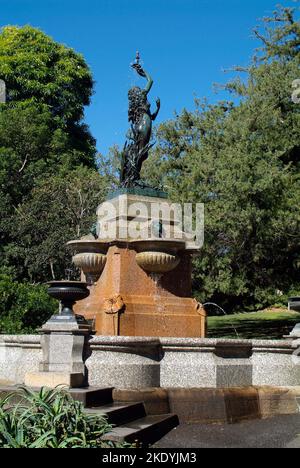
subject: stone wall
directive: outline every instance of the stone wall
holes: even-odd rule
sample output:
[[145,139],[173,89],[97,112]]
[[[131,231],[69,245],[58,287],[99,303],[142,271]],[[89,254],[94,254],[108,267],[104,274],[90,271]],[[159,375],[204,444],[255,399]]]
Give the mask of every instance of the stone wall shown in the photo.
[[86,364],[89,371],[89,380],[92,385],[99,384],[124,388],[141,388],[152,387],[175,388],[224,388],[254,385],[259,386],[300,386],[300,359],[295,356],[295,351],[292,340],[267,341],[249,340],[189,339],[159,339],[116,337],[95,337],[90,342],[91,355],[87,360]]
[[37,372],[39,369],[39,364],[42,360],[42,351],[40,343],[40,336],[36,335],[0,335],[0,384],[23,384],[24,382],[25,374],[31,372]]
[[[157,387],[168,388],[228,388],[246,386],[257,386],[292,387],[300,385],[300,362],[294,340],[265,341],[246,340],[143,338],[121,337],[98,337],[91,338],[85,352],[86,366],[90,385],[103,387],[108,386],[124,389]],[[39,336],[22,336],[0,335],[0,384],[23,384],[26,372],[38,372],[42,354]]]

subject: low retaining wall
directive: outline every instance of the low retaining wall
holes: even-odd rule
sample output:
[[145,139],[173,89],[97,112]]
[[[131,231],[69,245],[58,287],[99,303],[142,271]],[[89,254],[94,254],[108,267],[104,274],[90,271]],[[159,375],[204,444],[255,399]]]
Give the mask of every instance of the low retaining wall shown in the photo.
[[[257,386],[292,387],[300,386],[300,353],[294,340],[280,340],[276,341],[258,340],[191,339],[112,337],[92,337],[85,351],[86,368],[90,385],[104,387],[109,386],[127,389],[137,389],[153,387],[172,388],[224,388]],[[38,372],[42,354],[39,336],[22,336],[0,335],[0,384],[23,384],[26,372]]]

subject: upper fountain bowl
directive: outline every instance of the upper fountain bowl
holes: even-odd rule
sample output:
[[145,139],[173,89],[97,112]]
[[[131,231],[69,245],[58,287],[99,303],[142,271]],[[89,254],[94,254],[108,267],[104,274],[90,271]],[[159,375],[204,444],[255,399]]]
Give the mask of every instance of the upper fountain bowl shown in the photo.
[[176,254],[180,252],[185,250],[186,245],[185,241],[173,239],[149,238],[151,239],[144,240],[144,239],[132,241],[130,244],[133,246],[138,253],[145,252],[159,252],[171,254]]
[[76,240],[68,242],[67,245],[72,251],[72,252],[77,254],[82,253],[95,253],[106,254],[109,247],[109,243],[98,240],[80,239],[82,240]]
[[136,261],[141,268],[148,273],[154,273],[163,274],[168,273],[175,269],[180,264],[180,257],[178,253],[185,250],[185,242],[178,240],[161,239],[153,238],[154,239],[132,241],[131,244],[135,249],[137,253],[136,256]]

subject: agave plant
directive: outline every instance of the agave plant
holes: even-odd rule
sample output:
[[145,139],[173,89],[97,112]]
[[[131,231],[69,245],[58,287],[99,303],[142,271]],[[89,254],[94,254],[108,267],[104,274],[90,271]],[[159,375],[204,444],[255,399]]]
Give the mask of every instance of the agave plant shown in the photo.
[[19,388],[18,395],[21,401],[17,404],[13,404],[11,399],[16,397],[16,393],[9,395],[0,402],[0,448],[104,448],[113,446],[110,442],[104,442],[101,437],[112,429],[105,417],[85,413],[83,406],[80,402],[74,401],[68,393],[60,388],[53,390],[42,388],[38,393],[25,388]]

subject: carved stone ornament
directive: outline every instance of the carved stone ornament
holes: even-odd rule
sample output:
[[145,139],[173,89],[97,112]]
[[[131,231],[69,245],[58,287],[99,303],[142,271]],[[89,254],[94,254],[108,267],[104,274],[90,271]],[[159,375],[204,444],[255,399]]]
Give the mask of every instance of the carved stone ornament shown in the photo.
[[105,300],[104,305],[104,312],[108,315],[114,315],[123,312],[125,308],[125,304],[121,296],[120,295],[116,295],[113,297]]

